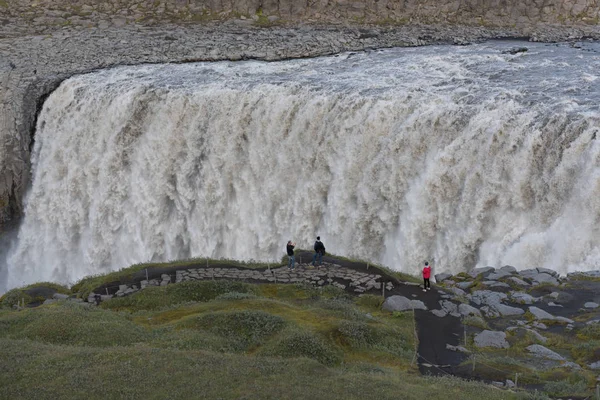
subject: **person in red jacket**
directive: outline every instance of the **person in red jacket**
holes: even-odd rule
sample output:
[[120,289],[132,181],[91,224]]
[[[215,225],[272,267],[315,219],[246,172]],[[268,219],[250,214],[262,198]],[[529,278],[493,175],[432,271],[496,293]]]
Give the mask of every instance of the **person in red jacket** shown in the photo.
[[424,281],[423,291],[426,292],[426,291],[431,289],[430,284],[431,267],[430,267],[428,262],[426,261],[425,260],[425,265],[422,271],[422,273]]

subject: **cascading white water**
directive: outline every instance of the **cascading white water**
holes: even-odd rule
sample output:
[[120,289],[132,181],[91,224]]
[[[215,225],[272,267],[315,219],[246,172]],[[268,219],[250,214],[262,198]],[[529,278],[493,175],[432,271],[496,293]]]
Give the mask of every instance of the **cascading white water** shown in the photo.
[[529,53],[513,55],[500,53],[514,44],[497,42],[465,47],[435,47],[391,50],[276,63],[232,62],[114,68],[68,79],[48,99],[39,118],[33,157],[33,179],[18,240],[9,257],[9,287],[40,280],[72,281],[86,275],[124,267],[136,262],[203,256],[268,260],[279,259],[289,238],[310,249],[315,236],[320,233],[329,252],[378,261],[402,271],[415,272],[424,259],[433,260],[436,270],[460,271],[478,265],[514,265],[519,268],[548,267],[560,271],[600,269],[600,162],[598,54],[564,46],[528,44]]

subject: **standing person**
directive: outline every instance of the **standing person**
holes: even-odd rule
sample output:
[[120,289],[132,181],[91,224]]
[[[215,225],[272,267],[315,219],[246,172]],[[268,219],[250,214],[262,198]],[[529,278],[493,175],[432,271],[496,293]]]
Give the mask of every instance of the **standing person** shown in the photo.
[[430,284],[431,268],[428,263],[429,262],[425,261],[425,265],[422,271],[422,273],[424,281],[423,291],[426,292],[426,291],[431,289]]
[[289,261],[288,264],[288,268],[290,269],[294,269],[295,264],[295,260],[294,249],[296,245],[296,243],[292,243],[292,242],[293,241],[289,240],[286,247],[287,252]]
[[317,259],[318,257],[319,265],[318,263],[319,267],[322,263],[322,258],[325,253],[325,248],[324,244],[320,241],[320,236],[317,236],[317,239],[314,245],[315,255],[314,253],[312,264],[314,267]]

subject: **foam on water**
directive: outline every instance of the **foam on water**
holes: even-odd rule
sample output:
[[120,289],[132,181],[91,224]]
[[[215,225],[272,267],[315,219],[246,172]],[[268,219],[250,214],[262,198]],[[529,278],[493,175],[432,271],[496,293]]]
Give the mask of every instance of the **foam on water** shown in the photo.
[[254,61],[122,67],[69,78],[48,98],[39,117],[33,159],[33,180],[17,242],[8,257],[9,287],[40,280],[72,281],[86,275],[117,269],[137,262],[202,256],[268,260],[280,259],[289,238],[308,248],[319,233],[330,252],[381,262],[401,271],[415,272],[423,259],[433,260],[435,269],[455,272],[476,266],[511,264],[519,268],[546,267],[562,271],[600,269],[600,165],[598,53],[561,46],[530,44],[527,54],[501,54],[512,44],[498,42],[465,47],[435,47],[392,50],[272,63]]

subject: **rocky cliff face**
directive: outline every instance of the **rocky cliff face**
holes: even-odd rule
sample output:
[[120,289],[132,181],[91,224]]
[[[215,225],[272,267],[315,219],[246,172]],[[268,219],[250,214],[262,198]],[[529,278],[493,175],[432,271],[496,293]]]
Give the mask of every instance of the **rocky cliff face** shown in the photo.
[[600,0],[363,0],[359,1],[339,0],[163,0],[151,1],[115,0],[104,2],[89,0],[0,0],[0,227],[21,212],[22,199],[27,186],[36,112],[42,99],[65,78],[71,75],[114,65],[150,62],[177,62],[252,58],[272,60],[330,54],[343,51],[382,47],[423,45],[433,43],[465,43],[486,38],[527,36],[534,40],[551,41],[582,37],[599,37]]
[[382,23],[389,24],[422,23],[445,23],[496,27],[527,26],[539,24],[597,24],[600,17],[600,0],[354,0],[165,0],[149,1],[115,0],[104,2],[92,0],[2,0],[0,4],[0,20],[26,23],[31,28],[47,29],[48,27],[81,26],[97,23],[103,26],[137,23],[155,24],[161,22],[188,23],[235,18],[246,18],[253,19],[264,25],[280,22],[291,22],[295,21],[337,23]]

